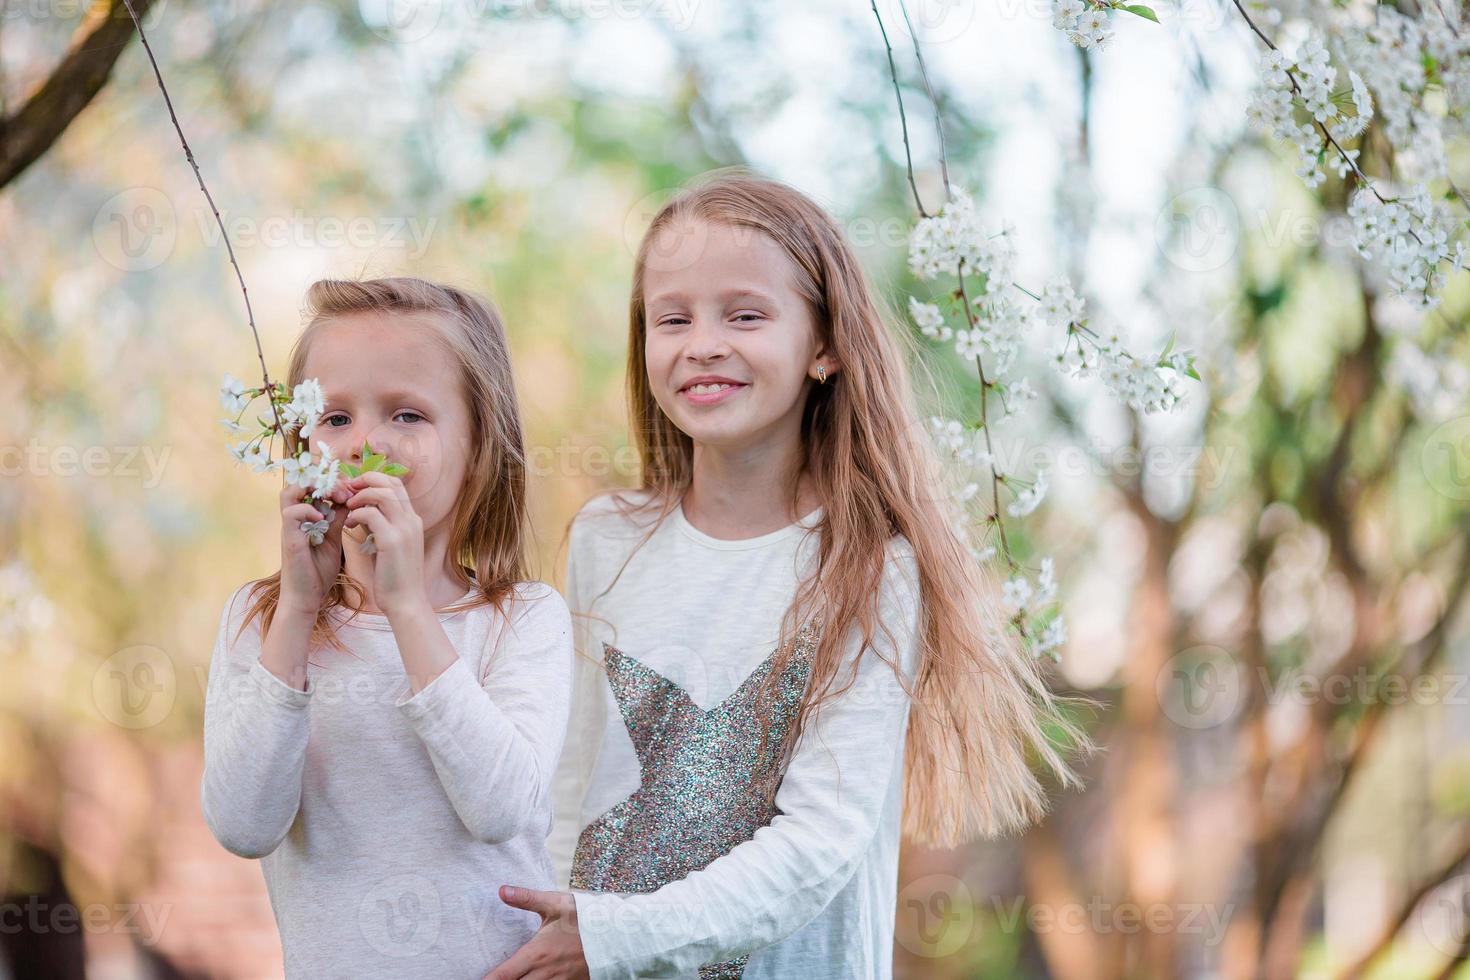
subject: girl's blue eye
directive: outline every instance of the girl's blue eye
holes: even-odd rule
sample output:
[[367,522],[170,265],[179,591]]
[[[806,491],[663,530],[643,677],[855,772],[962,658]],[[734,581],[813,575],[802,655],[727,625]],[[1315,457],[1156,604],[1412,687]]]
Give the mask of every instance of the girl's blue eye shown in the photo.
[[[346,420],[345,416],[338,414],[323,417],[318,424],[331,427],[339,427],[332,424],[338,420]],[[410,411],[404,411],[397,414],[395,418],[403,416],[411,416],[418,420],[422,421],[424,417],[418,413]]]

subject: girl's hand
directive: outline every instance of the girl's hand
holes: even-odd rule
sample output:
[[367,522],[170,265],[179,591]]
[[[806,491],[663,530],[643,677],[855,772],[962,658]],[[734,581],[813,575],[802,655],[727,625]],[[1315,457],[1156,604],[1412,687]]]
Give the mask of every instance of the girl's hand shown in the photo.
[[509,959],[486,975],[486,980],[589,980],[589,971],[585,960],[576,914],[575,899],[570,892],[539,891],[503,885],[499,891],[501,899],[508,905],[538,913],[543,920],[539,931]]
[[[337,509],[320,545],[312,546],[302,523],[323,520],[326,515],[304,499],[308,488],[294,484],[287,484],[280,493],[281,515],[281,578],[279,602],[283,608],[315,616],[327,593],[336,581],[341,564],[342,548],[342,533],[347,515],[343,509]],[[342,495],[336,490],[329,498],[336,504]]]
[[373,601],[386,615],[417,602],[427,603],[424,581],[424,534],[422,522],[414,508],[401,478],[378,471],[367,471],[342,483],[348,493],[345,528],[364,526],[372,536],[376,552],[373,556]]

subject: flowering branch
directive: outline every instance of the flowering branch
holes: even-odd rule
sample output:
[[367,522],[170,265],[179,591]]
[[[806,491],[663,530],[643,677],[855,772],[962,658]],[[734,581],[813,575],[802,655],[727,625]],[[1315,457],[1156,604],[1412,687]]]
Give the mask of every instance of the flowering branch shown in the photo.
[[[1337,151],[1339,178],[1353,177],[1358,186],[1345,211],[1354,226],[1354,249],[1361,258],[1378,263],[1394,291],[1422,313],[1436,308],[1447,279],[1468,263],[1463,224],[1442,201],[1453,199],[1470,211],[1470,200],[1451,177],[1445,145],[1449,135],[1463,135],[1470,99],[1470,48],[1443,5],[1420,7],[1415,18],[1389,6],[1376,7],[1371,22],[1363,22],[1335,9],[1320,9],[1325,24],[1311,23],[1294,59],[1282,52],[1248,14],[1241,0],[1232,0],[1246,23],[1267,47],[1260,60],[1261,84],[1247,112],[1253,125],[1273,137],[1295,143],[1303,156],[1298,174],[1311,189],[1326,179],[1320,165],[1328,146]],[[1446,337],[1433,344],[1399,330],[1386,375],[1407,392],[1416,413],[1427,418],[1446,417],[1459,409],[1470,390],[1470,374]],[[1401,182],[1407,192],[1386,197],[1356,162],[1360,149],[1345,149],[1346,140],[1363,139],[1373,119],[1380,118],[1390,150],[1378,156],[1389,171],[1382,182]],[[1325,41],[1325,31],[1333,35],[1338,61],[1358,67],[1348,69],[1350,90],[1332,91],[1336,75]],[[1299,126],[1293,115],[1298,108],[1313,116],[1314,125]],[[1442,179],[1449,190],[1432,196],[1427,184]],[[1350,99],[1356,111],[1352,117],[1343,117],[1338,108]]]
[[[1346,149],[1342,142],[1362,136],[1374,114],[1369,83],[1356,71],[1348,70],[1352,88],[1335,92],[1331,88],[1337,74],[1315,24],[1294,60],[1286,55],[1250,15],[1243,0],[1231,0],[1235,9],[1268,49],[1260,60],[1264,84],[1248,110],[1252,122],[1277,138],[1294,142],[1302,154],[1298,175],[1313,189],[1326,178],[1321,166],[1329,147],[1336,153],[1339,178],[1351,174],[1359,189],[1349,209],[1357,234],[1356,249],[1363,258],[1382,257],[1399,294],[1409,296],[1423,310],[1438,303],[1433,295],[1446,282],[1439,263],[1450,259],[1452,274],[1468,261],[1464,246],[1457,236],[1452,253],[1448,239],[1460,229],[1441,206],[1430,197],[1422,182],[1410,194],[1385,197],[1356,161],[1360,151]],[[1419,23],[1391,7],[1375,6],[1372,25],[1362,26],[1337,6],[1325,10],[1325,17],[1337,19],[1339,33],[1362,55],[1360,66],[1395,110],[1389,133],[1396,155],[1426,147],[1407,147],[1410,133],[1425,131],[1428,157],[1454,197],[1470,210],[1470,199],[1449,177],[1440,133],[1431,114],[1412,100],[1435,82],[1446,95],[1448,118],[1463,120],[1470,73],[1462,59],[1468,49],[1444,5],[1435,3],[1444,28]],[[1054,24],[1083,48],[1102,47],[1110,36],[1105,12],[1118,8],[1158,21],[1150,9],[1113,0],[1054,0]],[[1341,116],[1337,105],[1350,97],[1357,111],[1353,117]],[[1311,122],[1298,126],[1293,113],[1299,107],[1313,117]],[[1348,119],[1339,129],[1330,124],[1339,118]]]
[[[227,373],[221,387],[222,406],[234,415],[220,420],[235,435],[251,431],[239,422],[242,415],[257,397],[268,394],[272,419],[256,417],[262,427],[254,436],[231,447],[232,456],[258,473],[280,468],[287,483],[309,488],[308,500],[325,514],[325,519],[300,525],[314,546],[321,544],[333,517],[333,507],[327,496],[336,484],[344,464],[331,456],[330,448],[323,443],[319,460],[303,447],[297,455],[272,462],[270,455],[271,441],[279,434],[284,450],[287,434],[299,427],[298,438],[306,441],[324,411],[324,394],[317,379],[307,379],[296,386],[288,399],[284,383],[271,381],[244,278],[221,215],[206,184],[200,168],[180,124],[141,20],[131,0],[122,0],[136,28],[185,155],[218,226],[240,288],[263,379],[262,387],[248,389],[242,381]],[[400,464],[388,464],[385,457],[374,453],[365,441],[363,467],[346,466],[351,477],[365,470],[378,468],[397,476],[409,472]],[[365,554],[376,552],[370,533],[360,548]]]
[[[126,8],[135,25],[169,113],[170,119],[179,138],[186,158],[194,173],[218,226],[244,300],[248,323],[254,340],[263,378],[264,390],[273,390],[274,386],[269,378],[259,334],[255,323],[246,285],[220,213],[206,184],[191,147],[188,143],[177,117],[160,69],[149,42],[142,22],[133,5],[132,0],[123,0]],[[275,416],[276,430],[283,432],[278,412]],[[271,402],[273,413],[277,410],[274,397]]]
[[1157,23],[1159,18],[1150,7],[1140,4],[1129,4],[1119,0],[1054,0],[1053,13],[1054,26],[1065,32],[1073,43],[1084,49],[1104,50],[1114,34],[1111,26],[1110,13],[1116,10],[1121,10]]
[[[953,344],[957,355],[975,362],[980,385],[979,421],[965,426],[955,419],[931,418],[932,430],[952,459],[965,466],[986,466],[990,478],[989,511],[983,523],[995,532],[999,547],[971,548],[978,561],[1001,555],[1008,571],[1003,596],[1012,610],[1011,623],[1038,654],[1055,652],[1065,640],[1065,624],[1059,609],[1044,608],[1055,601],[1056,585],[1052,558],[1042,558],[1035,587],[1012,551],[1001,509],[1001,486],[1014,496],[1004,513],[1021,518],[1036,510],[1049,488],[1045,469],[1029,482],[1004,472],[996,455],[989,401],[992,390],[1001,401],[1002,419],[1014,413],[1006,395],[1022,402],[1037,395],[1025,376],[1011,384],[1003,381],[1032,326],[1063,328],[1065,344],[1053,361],[1061,372],[1079,378],[1097,369],[1108,388],[1131,407],[1147,412],[1174,409],[1180,402],[1177,376],[1197,377],[1191,355],[1173,351],[1173,339],[1154,360],[1145,363],[1125,350],[1115,332],[1104,341],[1083,316],[1083,304],[1064,276],[1052,279],[1041,296],[1013,280],[1012,226],[1005,224],[993,234],[982,226],[970,196],[950,181],[941,113],[905,3],[897,0],[909,30],[939,137],[939,161],[946,189],[946,202],[938,214],[927,214],[918,195],[906,120],[902,127],[909,181],[921,217],[910,237],[909,266],[916,279],[955,278],[946,303],[962,316],[963,329],[952,330],[940,305],[909,297],[909,313],[925,337]],[[887,50],[890,73],[903,119],[902,94],[891,46],[875,1],[871,5]],[[956,495],[963,506],[976,496],[980,486],[970,481]],[[1016,305],[1005,288],[1011,286],[1034,302],[1036,307]],[[967,430],[980,432],[985,447],[977,451]],[[987,370],[985,351],[996,355],[993,369]],[[1099,4],[1149,16],[1122,4]]]

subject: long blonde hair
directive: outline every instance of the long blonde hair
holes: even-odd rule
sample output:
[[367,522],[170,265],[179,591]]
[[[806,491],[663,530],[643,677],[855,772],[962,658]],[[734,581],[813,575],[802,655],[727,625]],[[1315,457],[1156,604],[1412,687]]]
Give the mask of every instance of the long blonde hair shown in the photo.
[[[662,412],[650,388],[644,354],[646,323],[643,275],[659,230],[684,220],[715,222],[765,233],[791,258],[819,335],[841,368],[823,385],[810,385],[802,420],[803,468],[822,504],[816,570],[802,584],[782,623],[782,638],[791,638],[811,610],[832,625],[858,624],[866,653],[878,624],[880,586],[891,539],[901,533],[913,547],[922,599],[922,648],[912,689],[897,664],[889,662],[913,700],[907,736],[903,833],[917,843],[943,847],[1022,830],[1046,813],[1047,793],[1031,764],[1033,755],[1066,786],[1082,785],[1052,739],[1090,753],[1092,744],[1048,688],[1039,668],[1000,614],[995,578],[973,558],[957,531],[930,441],[912,417],[915,409],[905,358],[870,291],[863,270],[833,220],[807,196],[779,182],[735,169],[715,172],[677,195],[656,214],[638,249],[632,285],[627,380],[630,427],[641,460],[641,485],[661,523],[678,503],[692,478],[693,442]],[[823,629],[812,656],[809,681],[794,727],[797,739],[823,705],[852,685],[835,686],[847,629]],[[768,682],[779,678],[793,654],[794,644],[783,641]],[[795,510],[796,479],[789,488]]]
[[[390,277],[365,280],[318,280],[307,290],[306,325],[291,351],[287,377],[288,391],[303,380],[312,341],[324,323],[343,316],[366,313],[403,314],[403,329],[431,331],[449,348],[458,365],[470,418],[470,444],[465,477],[451,518],[448,553],[456,558],[460,584],[476,593],[453,611],[490,604],[505,613],[516,583],[527,577],[526,547],[528,532],[526,493],[527,466],[525,446],[505,327],[489,300],[459,288],[412,277]],[[338,607],[359,610],[364,591],[346,574],[345,563],[323,601],[312,630],[311,645],[325,644],[346,651],[335,633],[330,614]],[[263,632],[268,630],[280,597],[281,572],[253,583],[243,626],[260,614]],[[300,453],[304,442],[294,430],[285,439],[287,455]]]

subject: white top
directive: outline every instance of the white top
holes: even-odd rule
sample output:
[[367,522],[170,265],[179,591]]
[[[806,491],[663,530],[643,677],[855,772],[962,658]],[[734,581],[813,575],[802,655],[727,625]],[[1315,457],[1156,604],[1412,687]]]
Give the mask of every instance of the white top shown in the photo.
[[205,716],[202,810],[212,833],[227,850],[260,860],[282,942],[287,977],[405,977],[482,978],[537,931],[539,916],[504,906],[496,890],[505,881],[543,889],[554,884],[545,844],[551,821],[549,783],[565,732],[572,664],[570,618],[561,595],[542,583],[519,583],[510,628],[491,605],[439,617],[460,658],[413,697],[387,616],[359,613],[338,630],[354,657],[326,648],[311,651],[304,692],[283,682],[260,663],[261,631],[258,617],[236,641],[249,585],[237,589],[224,609],[209,671]]
[[[841,980],[891,977],[908,698],[885,657],[914,678],[920,630],[918,573],[906,538],[893,538],[883,578],[879,626],[851,687],[824,706],[799,742],[782,779],[757,755],[753,691],[770,670],[783,616],[816,552],[821,508],[786,528],[745,540],[721,540],[697,530],[677,508],[640,548],[649,520],[622,518],[608,496],[585,505],[571,530],[567,592],[577,643],[572,722],[554,786],[556,819],[549,845],[558,877],[575,891],[582,942],[592,979],[651,977]],[[766,711],[774,738],[784,738],[811,662],[797,655],[783,674],[779,699]],[[838,670],[835,688],[848,681],[858,636],[849,634],[847,667]]]

